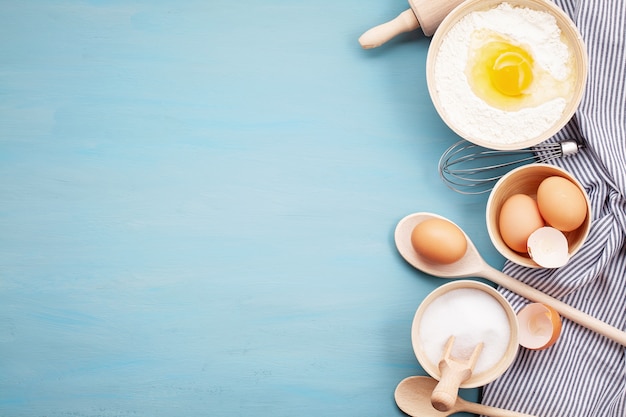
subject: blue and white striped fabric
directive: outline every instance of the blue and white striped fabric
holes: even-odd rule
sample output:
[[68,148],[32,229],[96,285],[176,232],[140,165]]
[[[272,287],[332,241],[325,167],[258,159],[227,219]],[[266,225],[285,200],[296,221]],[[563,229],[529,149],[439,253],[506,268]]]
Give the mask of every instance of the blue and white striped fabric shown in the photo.
[[[587,87],[580,107],[572,121],[550,141],[556,141],[571,138],[583,141],[587,147],[577,155],[551,162],[573,173],[586,188],[592,203],[593,223],[587,242],[569,264],[557,270],[532,270],[508,263],[504,266],[504,272],[620,329],[626,330],[626,54],[626,3],[621,0],[555,0],[557,4],[572,18],[585,40],[589,57],[589,74]],[[521,348],[516,361],[504,375],[484,388],[482,403],[544,417],[626,417],[626,349],[615,342],[564,319],[562,334],[556,345],[543,351],[532,351]],[[505,289],[500,289],[517,311],[529,301]]]

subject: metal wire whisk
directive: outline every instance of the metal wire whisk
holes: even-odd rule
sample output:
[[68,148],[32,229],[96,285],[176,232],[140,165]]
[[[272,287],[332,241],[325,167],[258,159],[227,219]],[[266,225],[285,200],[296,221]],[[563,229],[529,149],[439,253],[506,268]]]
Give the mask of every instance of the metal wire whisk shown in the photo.
[[[461,140],[450,147],[443,153],[439,161],[439,174],[447,186],[453,190],[462,194],[480,194],[488,192],[492,189],[496,181],[509,171],[524,164],[535,162],[546,162],[550,160],[576,154],[583,146],[574,140],[567,140],[559,142],[542,144],[519,150],[494,150],[486,148]],[[491,164],[484,161],[493,161]]]

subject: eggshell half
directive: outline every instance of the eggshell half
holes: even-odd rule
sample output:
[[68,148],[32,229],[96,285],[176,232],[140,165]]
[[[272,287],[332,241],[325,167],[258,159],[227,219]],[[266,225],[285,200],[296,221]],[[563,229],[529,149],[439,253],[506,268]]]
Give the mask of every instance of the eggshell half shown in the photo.
[[551,227],[542,227],[533,232],[528,238],[527,243],[527,250],[530,257],[539,265],[546,268],[558,268],[566,264],[569,260],[568,243],[566,236],[560,231]]
[[560,316],[557,311],[551,307],[541,303],[531,303],[520,310],[517,315],[519,326],[519,344],[524,347],[533,350],[541,350],[546,349],[554,345],[560,336],[561,332],[562,324]]

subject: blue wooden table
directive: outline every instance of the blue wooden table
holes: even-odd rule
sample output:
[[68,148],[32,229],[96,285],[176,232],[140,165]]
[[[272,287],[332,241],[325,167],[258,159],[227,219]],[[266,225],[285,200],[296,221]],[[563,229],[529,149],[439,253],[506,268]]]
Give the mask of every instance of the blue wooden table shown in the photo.
[[[413,354],[410,338],[411,320],[423,297],[445,281],[422,274],[405,263],[394,248],[393,231],[399,219],[415,211],[430,211],[446,216],[464,228],[489,263],[499,268],[503,261],[490,244],[483,219],[486,196],[470,197],[451,192],[439,179],[436,160],[457,138],[438,117],[428,95],[424,71],[429,40],[419,32],[402,35],[380,49],[363,51],[356,40],[363,31],[409,8],[404,0],[337,1],[116,0],[2,0],[0,8],[0,415],[9,417],[350,416],[402,416],[392,397],[396,384],[407,376],[424,374]],[[464,390],[464,397],[476,400],[479,390]]]

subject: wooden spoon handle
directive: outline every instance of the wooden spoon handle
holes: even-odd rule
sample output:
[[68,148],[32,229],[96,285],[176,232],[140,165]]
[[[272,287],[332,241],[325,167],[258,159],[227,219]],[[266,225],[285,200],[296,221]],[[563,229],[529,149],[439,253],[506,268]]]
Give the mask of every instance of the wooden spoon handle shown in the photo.
[[493,407],[471,402],[463,401],[462,404],[462,411],[480,415],[495,417],[537,417],[532,415],[509,410]]
[[487,279],[520,295],[532,301],[542,303],[551,307],[555,310],[562,316],[612,340],[626,347],[626,332],[612,326],[581,311],[538,290],[513,278],[494,268],[486,264],[480,272],[482,277]]

